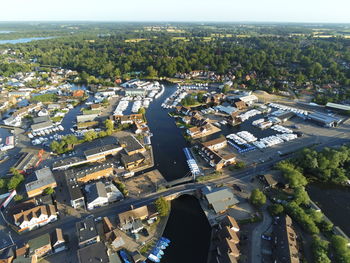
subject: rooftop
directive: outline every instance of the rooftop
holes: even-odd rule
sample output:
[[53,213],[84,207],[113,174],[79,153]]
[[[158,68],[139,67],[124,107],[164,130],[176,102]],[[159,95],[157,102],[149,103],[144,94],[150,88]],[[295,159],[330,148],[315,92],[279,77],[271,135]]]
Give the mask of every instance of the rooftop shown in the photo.
[[125,150],[127,153],[139,150],[143,150],[144,148],[140,142],[133,136],[124,136],[126,137],[121,137],[119,138],[119,142]]
[[80,263],[108,263],[109,259],[107,254],[107,250],[103,243],[99,242],[93,244],[83,248],[78,249],[78,258]]
[[76,228],[78,233],[78,237],[79,243],[82,242],[88,241],[98,236],[98,235],[93,218],[87,218],[77,223],[76,224]]
[[56,183],[56,181],[52,173],[50,168],[46,167],[39,170],[35,171],[35,174],[36,180],[33,181],[26,184],[25,187],[27,192],[32,191],[39,188]]

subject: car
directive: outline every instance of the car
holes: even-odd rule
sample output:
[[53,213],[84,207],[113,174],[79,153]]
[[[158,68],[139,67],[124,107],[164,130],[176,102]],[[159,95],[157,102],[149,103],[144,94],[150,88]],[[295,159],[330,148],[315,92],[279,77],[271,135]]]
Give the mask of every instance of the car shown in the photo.
[[102,219],[101,215],[100,217],[95,218],[94,221],[97,222],[101,221]]
[[235,184],[233,184],[232,187],[236,190],[240,192],[242,192],[242,191],[241,187]]
[[261,238],[265,240],[271,241],[272,239],[270,236],[263,234],[262,233]]

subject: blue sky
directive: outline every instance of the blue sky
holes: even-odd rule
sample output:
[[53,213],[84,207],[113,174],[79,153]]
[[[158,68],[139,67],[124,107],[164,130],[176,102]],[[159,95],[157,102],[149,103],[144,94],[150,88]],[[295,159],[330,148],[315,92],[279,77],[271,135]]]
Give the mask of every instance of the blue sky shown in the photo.
[[237,0],[0,0],[1,8],[0,17],[0,21],[26,21],[31,20],[38,21],[42,20],[47,21],[83,20],[94,21],[236,21],[240,22],[244,21],[269,22],[320,22],[343,23],[350,23],[350,0],[245,0],[247,1]]

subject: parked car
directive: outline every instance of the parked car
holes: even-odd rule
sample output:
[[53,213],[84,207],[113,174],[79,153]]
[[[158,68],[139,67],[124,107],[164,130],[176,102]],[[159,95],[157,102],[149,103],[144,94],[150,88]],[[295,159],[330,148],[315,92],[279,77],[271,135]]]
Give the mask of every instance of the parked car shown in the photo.
[[264,234],[262,234],[261,238],[265,240],[271,241],[273,239],[269,236]]

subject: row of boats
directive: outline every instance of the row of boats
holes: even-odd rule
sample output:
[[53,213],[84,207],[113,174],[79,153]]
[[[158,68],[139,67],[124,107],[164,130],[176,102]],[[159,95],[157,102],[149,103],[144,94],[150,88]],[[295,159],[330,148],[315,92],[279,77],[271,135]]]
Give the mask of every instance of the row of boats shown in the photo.
[[297,137],[297,135],[296,134],[284,133],[283,134],[279,134],[263,138],[258,141],[253,142],[254,146],[255,146],[260,149],[262,149],[274,146],[275,145],[279,144],[296,139]]
[[177,106],[181,101],[183,99],[187,96],[188,92],[181,89],[177,89],[172,95],[165,99],[161,106],[163,108],[173,108]]
[[170,240],[166,238],[162,237],[157,241],[157,242],[154,248],[151,250],[149,255],[148,258],[150,261],[155,262],[157,263],[161,261],[161,259],[164,254],[164,250],[169,246],[170,242]]
[[239,116],[242,122],[243,122],[249,119],[250,118],[262,113],[261,111],[255,109],[251,109],[253,110],[250,110],[240,115]]
[[51,134],[49,133],[57,132],[65,130],[64,129],[62,125],[58,125],[58,126],[50,128],[35,132],[28,133],[28,137],[31,139],[32,139],[37,136],[45,136]]
[[285,111],[290,112],[292,112],[298,115],[302,115],[307,116],[309,114],[308,111],[299,109],[292,107],[284,105],[283,105],[276,103],[269,103],[269,106],[275,108]]

